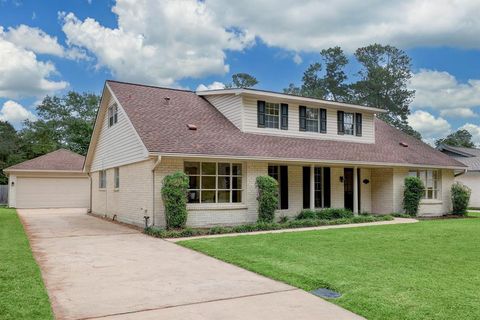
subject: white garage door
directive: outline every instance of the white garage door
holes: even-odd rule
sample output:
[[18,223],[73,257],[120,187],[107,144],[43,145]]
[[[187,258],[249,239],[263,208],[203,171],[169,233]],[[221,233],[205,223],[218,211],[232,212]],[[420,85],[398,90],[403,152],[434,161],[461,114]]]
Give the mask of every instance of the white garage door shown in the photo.
[[16,208],[87,208],[89,205],[89,182],[88,178],[67,178],[63,177],[53,178],[37,177],[33,178],[21,177],[17,177],[16,190]]

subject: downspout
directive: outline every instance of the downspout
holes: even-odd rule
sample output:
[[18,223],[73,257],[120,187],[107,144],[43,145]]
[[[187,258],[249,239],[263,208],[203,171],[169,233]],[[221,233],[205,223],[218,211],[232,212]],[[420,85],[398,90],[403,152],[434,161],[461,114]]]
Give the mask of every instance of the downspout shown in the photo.
[[160,165],[161,161],[161,156],[157,156],[156,162],[154,164],[152,168],[152,180],[153,184],[152,188],[153,192],[152,197],[152,226],[155,226],[155,213],[156,215],[155,208],[155,194],[156,196],[155,187],[155,172],[156,168]]
[[88,213],[92,213],[92,205],[93,207],[92,198],[92,180],[91,173],[89,172],[87,172],[87,174],[89,178],[90,186],[90,191],[89,189],[90,193],[89,204]]

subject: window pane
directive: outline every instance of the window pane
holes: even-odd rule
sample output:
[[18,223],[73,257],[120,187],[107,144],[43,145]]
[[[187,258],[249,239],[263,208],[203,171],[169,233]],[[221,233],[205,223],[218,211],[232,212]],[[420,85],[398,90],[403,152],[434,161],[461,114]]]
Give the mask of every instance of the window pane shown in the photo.
[[279,128],[279,104],[271,103],[266,103],[265,122],[265,126],[268,128]]
[[184,167],[185,173],[188,175],[192,174],[196,175],[200,174],[200,163],[198,162],[185,162]]
[[319,130],[319,113],[318,109],[314,108],[306,108],[306,131],[313,132],[318,132]]
[[344,113],[344,133],[348,135],[353,135],[354,133],[354,118],[353,113]]
[[216,191],[202,191],[202,203],[215,203],[215,195]]
[[230,201],[230,191],[218,191],[218,202],[221,203],[229,203]]
[[238,177],[233,177],[232,180],[232,189],[242,189],[242,178]]
[[215,175],[216,173],[216,163],[202,163],[202,175]]
[[218,175],[230,175],[230,164],[228,163],[219,163],[218,166]]
[[200,177],[198,176],[189,176],[189,189],[199,189],[200,187]]
[[232,174],[235,175],[241,175],[242,173],[242,164],[232,164]]
[[239,190],[235,191],[236,190],[232,191],[232,202],[234,203],[238,203],[242,202],[242,191]]
[[226,177],[220,176],[218,178],[218,189],[230,189],[230,177]]
[[202,176],[202,184],[201,188],[204,189],[214,189],[216,188],[215,181],[216,178],[213,175],[212,177],[208,176]]
[[409,174],[409,176],[417,177],[417,171],[410,171]]
[[188,202],[191,203],[198,203],[200,202],[199,195],[200,197],[200,193],[199,190],[189,190],[188,193]]

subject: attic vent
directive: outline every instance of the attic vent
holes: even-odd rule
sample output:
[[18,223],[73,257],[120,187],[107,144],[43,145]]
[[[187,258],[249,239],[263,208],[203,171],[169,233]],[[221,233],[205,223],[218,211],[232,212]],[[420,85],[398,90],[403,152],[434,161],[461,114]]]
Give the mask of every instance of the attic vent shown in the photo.
[[408,144],[404,142],[400,142],[399,145],[403,147],[408,147]]
[[190,130],[197,130],[197,126],[193,124],[187,124],[187,128]]
[[170,101],[170,97],[164,97],[165,103],[168,105]]

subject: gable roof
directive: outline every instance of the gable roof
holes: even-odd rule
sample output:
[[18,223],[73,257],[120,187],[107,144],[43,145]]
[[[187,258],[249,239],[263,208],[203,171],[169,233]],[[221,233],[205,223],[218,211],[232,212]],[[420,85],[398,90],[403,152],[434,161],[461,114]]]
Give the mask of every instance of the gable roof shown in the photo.
[[[165,155],[215,156],[250,159],[287,160],[301,160],[316,162],[357,163],[362,164],[464,168],[463,164],[420,141],[403,133],[380,120],[375,119],[375,136],[376,142],[372,144],[301,138],[283,137],[242,132],[219,111],[206,100],[192,91],[149,86],[112,81],[107,81],[108,86],[112,91],[125,111],[139,136],[150,153]],[[189,130],[187,125],[194,124],[198,130]],[[404,147],[399,144],[404,142],[409,147]]]
[[81,172],[83,168],[83,165],[85,157],[69,150],[64,149],[60,149],[41,156],[35,158],[12,166],[3,170],[7,172],[19,170],[24,171],[76,171]]
[[467,166],[469,171],[480,171],[480,149],[474,148],[457,147],[442,145],[438,149],[442,151],[448,151],[452,158],[453,158]]

